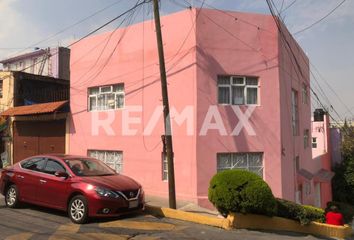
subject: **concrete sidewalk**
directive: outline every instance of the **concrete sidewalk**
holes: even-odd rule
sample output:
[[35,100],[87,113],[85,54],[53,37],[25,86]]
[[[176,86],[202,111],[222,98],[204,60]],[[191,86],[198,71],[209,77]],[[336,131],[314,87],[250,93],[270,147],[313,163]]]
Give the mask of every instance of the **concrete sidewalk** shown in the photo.
[[[215,210],[215,211],[208,209],[200,207],[196,204],[191,202],[185,201],[177,201],[177,209],[182,211],[200,214],[208,216],[224,218]],[[168,208],[169,206],[168,200],[169,199],[152,196],[145,196],[146,203],[151,206],[161,207],[165,207]],[[3,201],[4,197],[4,196],[0,194],[0,201]]]
[[[214,211],[209,209],[203,208],[194,203],[186,201],[177,201],[177,209],[183,211],[187,212],[196,213],[208,216],[218,217],[223,218],[216,210]],[[145,198],[146,203],[151,206],[161,207],[165,207],[167,208],[169,207],[169,203],[167,198],[163,198],[154,196],[150,196],[146,195]]]

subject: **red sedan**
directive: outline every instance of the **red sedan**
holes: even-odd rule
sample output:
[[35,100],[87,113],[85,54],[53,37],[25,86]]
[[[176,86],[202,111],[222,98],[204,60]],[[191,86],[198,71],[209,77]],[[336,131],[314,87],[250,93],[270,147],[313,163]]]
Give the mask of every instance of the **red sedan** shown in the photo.
[[128,177],[117,173],[102,162],[95,159],[81,156],[61,155],[41,155],[28,158],[1,172],[0,181],[0,191],[5,197],[6,205],[11,208],[17,207],[20,202],[25,202],[66,211],[67,211],[70,218],[74,223],[85,223],[91,217],[117,216],[144,209],[144,193],[141,185],[134,180]]

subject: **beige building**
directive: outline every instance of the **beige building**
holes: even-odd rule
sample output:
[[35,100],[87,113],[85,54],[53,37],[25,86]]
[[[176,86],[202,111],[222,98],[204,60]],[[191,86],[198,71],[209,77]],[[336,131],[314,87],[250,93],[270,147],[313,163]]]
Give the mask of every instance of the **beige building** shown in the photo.
[[34,51],[6,59],[0,61],[3,66],[3,70],[10,71],[22,71],[33,74],[46,76],[69,80],[70,76],[70,49],[63,47],[54,47],[56,48],[39,49],[35,49]]
[[[46,76],[35,75],[23,72],[9,71],[0,71],[0,134],[1,138],[0,145],[0,154],[3,165],[8,165],[14,163],[14,159],[19,159],[31,155],[39,154],[42,150],[47,152],[51,149],[45,149],[45,147],[53,148],[53,151],[58,149],[54,143],[50,145],[46,144],[48,140],[42,139],[43,144],[39,145],[40,136],[42,132],[50,133],[51,129],[57,130],[62,129],[60,133],[51,134],[54,135],[60,135],[60,146],[65,149],[65,135],[66,115],[44,116],[44,113],[52,113],[67,105],[67,101],[69,96],[69,81]],[[47,108],[51,107],[49,112],[42,112],[41,108]],[[48,105],[39,105],[44,103]],[[37,105],[37,109],[33,107]]]

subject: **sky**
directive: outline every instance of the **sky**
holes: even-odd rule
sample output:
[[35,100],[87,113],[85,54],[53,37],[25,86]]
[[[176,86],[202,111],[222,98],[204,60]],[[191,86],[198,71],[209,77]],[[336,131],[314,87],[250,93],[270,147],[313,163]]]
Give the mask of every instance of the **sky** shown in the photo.
[[[0,0],[0,60],[11,56],[31,50],[35,47],[65,46],[125,11],[135,4],[136,0],[4,0]],[[330,114],[338,120],[354,118],[354,5],[354,0],[346,0],[336,11],[319,23],[309,29],[294,36],[309,58],[314,67],[310,67],[315,76],[311,84],[325,106],[334,106],[329,108]],[[273,0],[290,32],[294,33],[310,25],[323,17],[338,5],[343,0]],[[269,14],[269,9],[265,0],[205,0],[203,7],[246,12]],[[191,4],[199,8],[204,0],[161,0],[161,14],[164,15],[185,9],[187,5]],[[57,35],[58,32],[97,12],[103,10],[77,25],[68,29]],[[101,30],[108,31],[115,28],[119,22],[115,22]],[[151,3],[145,7],[145,11],[151,19]],[[135,20],[140,22],[143,18],[141,12]],[[315,108],[318,103],[314,103]]]

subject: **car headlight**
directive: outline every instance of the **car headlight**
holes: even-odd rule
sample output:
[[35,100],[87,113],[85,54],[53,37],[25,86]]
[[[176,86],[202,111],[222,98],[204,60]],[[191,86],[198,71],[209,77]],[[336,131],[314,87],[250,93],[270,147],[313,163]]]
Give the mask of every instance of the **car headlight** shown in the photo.
[[120,197],[119,194],[116,193],[110,190],[104,188],[98,187],[97,186],[95,190],[98,195],[102,197],[118,198]]

